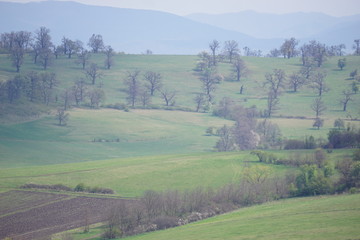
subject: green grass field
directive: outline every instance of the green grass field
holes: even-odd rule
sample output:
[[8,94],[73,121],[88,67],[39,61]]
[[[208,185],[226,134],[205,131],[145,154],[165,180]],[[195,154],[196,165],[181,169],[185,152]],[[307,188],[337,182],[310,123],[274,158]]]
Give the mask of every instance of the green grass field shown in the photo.
[[126,239],[142,240],[183,239],[193,240],[202,239],[211,239],[215,240],[226,239],[232,240],[239,239],[335,239],[358,239],[360,234],[359,224],[360,222],[360,194],[350,195],[328,196],[305,198],[288,199],[240,209],[231,213],[222,215],[191,224],[176,228],[127,238]]
[[[20,168],[0,169],[0,189],[5,190],[11,188],[16,188],[26,183],[47,184],[64,184],[71,187],[75,187],[79,183],[84,183],[85,185],[92,186],[106,187],[115,190],[118,195],[125,197],[141,196],[144,191],[149,190],[163,191],[166,190],[186,190],[193,189],[197,187],[211,187],[215,189],[231,182],[236,182],[240,180],[241,172],[245,163],[250,164],[261,164],[256,162],[256,158],[248,152],[241,153],[208,153],[185,155],[166,155],[150,157],[124,158],[118,159],[66,164],[28,167]],[[274,175],[284,174],[289,168],[282,166],[268,166],[272,168]]]
[[[55,126],[54,107],[48,107],[32,104],[26,106],[18,105],[0,104],[0,167],[16,167],[36,165],[78,162],[125,157],[206,152],[212,151],[218,138],[204,135],[206,130],[210,126],[219,127],[225,124],[231,125],[232,122],[214,117],[209,113],[155,110],[132,110],[128,112],[106,109],[95,110],[74,108],[69,111],[70,119],[66,127]],[[333,128],[333,122],[337,118],[347,119],[349,114],[355,117],[359,116],[360,94],[353,95],[353,100],[349,104],[347,112],[343,112],[339,103],[342,91],[349,88],[353,81],[348,79],[349,73],[360,66],[360,56],[347,56],[347,65],[342,72],[337,69],[337,57],[330,58],[323,66],[328,75],[326,81],[330,89],[323,98],[327,108],[323,116],[326,124],[319,131],[312,127],[313,119],[283,118],[285,116],[314,118],[314,114],[309,105],[317,95],[308,87],[301,88],[297,94],[286,90],[280,98],[280,109],[271,120],[279,125],[285,138],[303,138],[311,135],[326,139],[328,131]],[[115,65],[109,70],[102,69],[104,76],[100,81],[106,94],[106,104],[126,103],[123,81],[128,71],[138,69],[144,73],[149,70],[161,73],[165,87],[177,91],[176,106],[194,109],[195,105],[193,101],[194,96],[201,91],[201,85],[194,71],[198,56],[136,55],[119,55],[115,55]],[[250,74],[240,82],[225,81],[218,85],[214,98],[218,103],[224,96],[229,97],[246,106],[256,105],[260,109],[264,109],[266,104],[266,92],[261,86],[264,81],[264,75],[276,68],[284,69],[288,75],[300,69],[300,59],[242,57],[249,68]],[[48,71],[56,73],[59,81],[58,93],[69,87],[79,78],[84,78],[83,69],[72,60],[62,56],[53,62]],[[3,81],[16,74],[7,57],[3,53],[0,57],[0,80]],[[28,56],[22,68],[22,74],[32,71],[44,71],[38,66],[34,65]],[[227,79],[231,79],[230,64],[220,63],[218,72]],[[98,54],[91,57],[92,61],[103,67],[104,55]],[[163,101],[157,93],[152,102],[155,106],[164,106]],[[245,90],[243,96],[238,93],[240,84],[244,84]],[[345,121],[350,124],[360,125],[358,121]],[[93,142],[94,139],[102,141]],[[38,117],[37,112],[41,113]]]

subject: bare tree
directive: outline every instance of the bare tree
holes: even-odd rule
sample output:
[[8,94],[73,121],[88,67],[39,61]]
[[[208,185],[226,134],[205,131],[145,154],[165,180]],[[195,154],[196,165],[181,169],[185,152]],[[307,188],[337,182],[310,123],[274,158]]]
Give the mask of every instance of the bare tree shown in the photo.
[[144,75],[145,80],[147,81],[146,88],[150,91],[150,95],[153,96],[154,96],[155,91],[157,91],[161,89],[162,85],[163,85],[161,80],[162,78],[161,74],[159,73],[154,72],[150,71],[147,71]]
[[267,111],[266,113],[267,117],[271,118],[274,113],[278,110],[279,99],[273,91],[271,91],[268,93],[267,100]]
[[70,108],[71,105],[73,101],[73,97],[72,90],[70,87],[69,89],[65,89],[63,92],[61,96],[64,102],[64,106],[63,108],[65,112],[68,108]]
[[317,118],[314,120],[313,127],[317,127],[318,131],[320,128],[321,127],[322,127],[324,123],[324,120],[319,118]]
[[84,73],[86,77],[90,79],[92,83],[92,85],[95,85],[97,79],[103,77],[103,73],[99,70],[98,65],[94,63],[91,63],[89,67],[86,69]]
[[216,51],[220,48],[220,44],[217,40],[213,40],[209,45],[209,47],[212,53],[212,64],[214,67],[217,63],[216,56]]
[[76,105],[78,105],[83,101],[85,96],[86,96],[86,84],[84,79],[80,79],[75,82],[72,88],[73,88],[73,92]]
[[176,91],[171,91],[167,89],[164,89],[160,90],[160,92],[164,101],[165,101],[166,106],[173,106],[175,105],[175,101]]
[[267,73],[265,76],[266,80],[264,84],[264,86],[269,86],[269,91],[271,92],[272,96],[272,98],[277,99],[281,92],[281,91],[284,87],[286,76],[284,71],[280,69],[275,69],[274,68],[273,73]]
[[297,55],[296,46],[298,45],[299,41],[294,38],[289,38],[291,39],[286,39],[285,41],[280,48],[280,50],[284,58],[288,58],[295,57]]
[[199,112],[202,107],[203,109],[206,103],[206,98],[205,94],[201,93],[199,94],[197,94],[194,99],[194,101],[196,105],[196,112]]
[[151,104],[151,96],[147,90],[148,89],[142,88],[141,88],[139,93],[139,97],[141,102],[143,106],[144,107],[145,107],[150,104]]
[[355,39],[354,42],[353,49],[355,49],[355,53],[353,54],[358,55],[360,55],[360,39]]
[[322,115],[322,114],[326,109],[326,107],[324,103],[321,99],[322,98],[315,98],[312,104],[311,105],[311,109],[315,112],[316,116],[316,118],[317,118]]
[[244,61],[238,56],[237,56],[234,61],[232,65],[233,69],[232,69],[235,74],[237,82],[241,80],[241,78],[246,76],[248,72],[248,70]]
[[127,99],[129,104],[134,108],[137,101],[140,89],[140,84],[138,78],[140,71],[138,70],[136,70],[132,72],[128,71],[127,76],[124,82],[127,87],[126,91],[128,95]]
[[294,73],[290,75],[288,79],[289,79],[289,85],[293,90],[294,92],[298,92],[297,91],[301,86],[305,84],[305,78],[298,73]]
[[22,66],[25,53],[26,53],[27,49],[31,42],[31,32],[21,31],[17,32],[14,32],[10,34],[12,43],[10,45],[9,43],[10,56],[12,61],[12,65],[15,67],[17,72],[20,72],[20,67]]
[[91,56],[90,52],[87,50],[83,48],[79,51],[79,52],[77,56],[78,56],[78,60],[77,58],[76,63],[81,65],[83,70],[86,66],[89,61],[89,60]]
[[311,80],[311,88],[315,89],[318,93],[318,96],[321,97],[323,93],[329,91],[329,90],[325,82],[326,73],[317,71],[319,72],[314,73]]
[[66,126],[67,124],[67,122],[69,118],[69,113],[66,113],[64,109],[58,109],[56,115],[56,119],[57,119],[59,123],[57,124],[60,126]]
[[53,48],[53,43],[51,42],[50,29],[44,27],[40,27],[40,29],[35,32],[35,40],[34,49],[37,53],[36,54],[40,59],[44,69],[46,70],[50,63],[52,58],[53,54],[51,49]]
[[212,103],[214,98],[213,93],[216,89],[216,84],[217,82],[215,77],[214,70],[208,68],[201,74],[200,79],[201,83],[202,81],[202,86],[204,93],[206,95],[208,103]]
[[208,52],[204,51],[203,51],[199,53],[198,56],[200,59],[197,63],[197,70],[199,71],[203,71],[208,68],[211,68],[213,66],[211,57]]
[[40,77],[40,85],[39,90],[40,90],[43,101],[44,104],[48,105],[50,102],[53,92],[54,87],[58,85],[58,81],[55,73],[50,73],[46,72],[41,74],[40,73],[39,79]]
[[72,58],[72,55],[77,53],[83,48],[83,44],[82,42],[78,40],[74,41],[70,39],[63,37],[62,41],[64,52],[64,54],[67,54],[69,59]]
[[105,63],[105,67],[108,69],[110,69],[112,65],[113,67],[114,62],[113,57],[115,54],[113,48],[111,46],[107,46],[104,48],[104,52],[106,56]]
[[237,55],[239,55],[240,51],[238,45],[238,43],[234,40],[227,40],[229,41],[225,41],[224,46],[224,52],[227,57],[228,57],[230,62],[232,63],[233,57]]
[[100,105],[105,99],[105,93],[103,89],[99,88],[93,88],[87,92],[88,97],[90,101],[90,106],[93,108],[98,108]]
[[349,91],[345,91],[345,89],[342,93],[343,97],[340,101],[340,102],[343,106],[343,111],[346,111],[347,109],[347,105],[351,100],[352,102],[352,92],[348,90]]
[[104,48],[104,44],[103,40],[102,35],[97,34],[93,34],[90,38],[88,42],[88,46],[92,49],[93,53],[98,53],[100,51]]
[[225,125],[223,127],[217,130],[217,134],[220,138],[218,142],[216,143],[215,147],[217,151],[222,152],[231,151],[235,150],[235,145],[234,141],[233,130],[232,128]]

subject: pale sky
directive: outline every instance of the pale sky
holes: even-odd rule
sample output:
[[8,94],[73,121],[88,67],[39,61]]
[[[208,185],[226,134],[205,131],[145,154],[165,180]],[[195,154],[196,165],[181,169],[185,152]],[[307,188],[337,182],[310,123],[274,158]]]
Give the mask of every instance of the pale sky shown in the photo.
[[[334,16],[345,16],[349,15],[360,14],[360,0],[72,0],[74,1],[86,4],[92,5],[109,6],[123,8],[146,9],[163,11],[173,13],[179,15],[185,15],[193,13],[208,13],[215,14],[233,12],[237,12],[247,10],[253,10],[259,12],[283,14],[281,13],[304,12],[320,12]],[[0,1],[17,2],[22,2],[22,3],[42,0],[0,0]]]

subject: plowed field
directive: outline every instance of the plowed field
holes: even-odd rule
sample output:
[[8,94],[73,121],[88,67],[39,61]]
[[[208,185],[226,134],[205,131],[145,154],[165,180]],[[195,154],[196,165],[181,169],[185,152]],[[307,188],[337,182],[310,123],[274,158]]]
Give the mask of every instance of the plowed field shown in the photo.
[[121,201],[131,201],[129,200],[108,198],[73,196],[64,194],[42,193],[38,192],[18,191],[9,191],[11,192],[0,193],[0,239],[7,237],[11,237],[15,240],[26,239],[37,239],[45,237],[55,233],[83,226],[89,224],[105,221],[109,215],[110,211]]

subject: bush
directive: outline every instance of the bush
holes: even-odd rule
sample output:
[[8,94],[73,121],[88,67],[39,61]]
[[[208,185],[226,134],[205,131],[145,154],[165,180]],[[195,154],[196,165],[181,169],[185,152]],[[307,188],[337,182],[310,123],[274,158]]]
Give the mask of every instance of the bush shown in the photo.
[[159,216],[161,217],[157,217],[153,222],[155,224],[156,224],[158,230],[160,230],[174,227],[178,226],[178,218],[169,216]]

